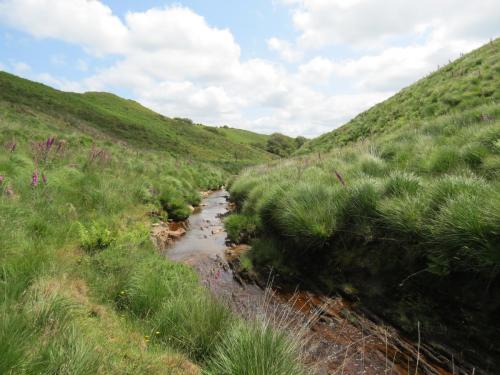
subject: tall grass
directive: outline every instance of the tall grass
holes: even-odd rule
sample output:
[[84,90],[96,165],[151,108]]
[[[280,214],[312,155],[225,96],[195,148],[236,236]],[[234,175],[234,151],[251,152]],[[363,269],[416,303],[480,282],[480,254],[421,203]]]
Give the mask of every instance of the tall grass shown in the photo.
[[42,111],[36,116],[0,101],[0,249],[0,374],[63,374],[184,373],[182,368],[195,374],[196,364],[203,365],[209,361],[236,320],[232,312],[213,298],[199,283],[193,270],[186,266],[168,261],[155,250],[150,239],[151,223],[160,219],[184,219],[192,212],[189,206],[201,203],[200,191],[220,187],[228,174],[215,164],[173,156],[166,152],[139,148],[100,136],[86,134],[82,129]]
[[[272,268],[294,283],[298,280],[330,290],[348,283],[354,286],[356,297],[376,311],[411,331],[417,320],[425,323],[423,327],[427,337],[441,341],[459,343],[468,347],[468,356],[486,366],[496,363],[500,355],[497,350],[488,346],[488,341],[500,339],[497,332],[486,327],[497,327],[500,259],[498,248],[500,241],[498,159],[500,155],[500,125],[498,103],[463,112],[400,126],[399,130],[375,137],[371,140],[334,149],[328,154],[311,154],[271,165],[247,169],[237,177],[229,188],[237,207],[236,215],[225,220],[232,239],[239,238],[238,231],[244,232],[247,221],[255,224],[253,248],[248,257],[254,270],[267,271]],[[470,331],[474,338],[474,344],[468,339]]]
[[225,338],[222,343],[217,349],[208,367],[206,374],[215,375],[300,375],[305,373],[304,369],[300,364],[300,350],[299,343],[283,330],[276,329],[267,322],[257,320],[250,324],[236,324]]

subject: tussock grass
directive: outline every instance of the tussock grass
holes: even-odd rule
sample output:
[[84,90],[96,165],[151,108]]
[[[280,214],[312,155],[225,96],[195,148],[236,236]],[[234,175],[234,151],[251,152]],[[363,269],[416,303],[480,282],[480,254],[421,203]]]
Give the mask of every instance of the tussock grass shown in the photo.
[[[234,316],[225,306],[217,303],[199,283],[192,268],[168,261],[157,252],[150,239],[151,223],[160,219],[185,219],[191,212],[189,205],[200,204],[200,191],[217,188],[224,184],[228,170],[236,170],[246,163],[269,159],[269,155],[248,145],[243,147],[240,159],[231,153],[236,149],[226,138],[184,121],[165,119],[148,124],[155,115],[141,107],[102,95],[83,95],[78,103],[73,95],[65,94],[0,73],[0,249],[0,374],[197,374],[210,359],[233,324]],[[23,88],[47,94],[51,103],[27,91],[22,104],[15,102]],[[180,132],[174,148],[164,150],[173,129]],[[201,148],[199,138],[192,146],[185,142],[201,133],[208,133]],[[224,149],[220,160],[212,160],[219,146]],[[201,161],[193,156],[206,156],[211,162]],[[193,151],[191,156],[180,156],[180,152]],[[125,104],[128,113],[116,103]]]
[[229,375],[301,375],[305,373],[299,361],[300,355],[299,343],[295,341],[283,330],[276,329],[268,323],[256,320],[251,324],[236,324],[224,339],[223,343],[219,346],[208,367],[206,374]]
[[[300,156],[289,160],[247,169],[233,181],[230,190],[238,207],[238,222],[251,221],[257,223],[252,250],[247,256],[254,270],[267,271],[272,268],[288,279],[322,286],[327,290],[347,284],[353,285],[354,295],[373,309],[413,333],[416,321],[424,322],[425,336],[466,350],[468,358],[490,368],[498,368],[500,352],[488,344],[499,339],[498,330],[500,259],[499,181],[500,171],[500,109],[497,85],[483,79],[482,72],[498,71],[498,39],[356,117],[344,127],[305,144]],[[237,238],[239,227],[229,217],[226,222],[232,238]],[[477,96],[470,84],[492,91],[490,96]],[[471,62],[479,55],[483,58],[480,65]],[[499,75],[492,74],[495,83]]]

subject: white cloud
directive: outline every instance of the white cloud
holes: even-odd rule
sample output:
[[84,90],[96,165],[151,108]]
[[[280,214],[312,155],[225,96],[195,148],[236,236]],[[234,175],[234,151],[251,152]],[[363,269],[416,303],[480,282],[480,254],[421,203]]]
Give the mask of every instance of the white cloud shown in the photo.
[[274,37],[267,40],[268,48],[272,51],[277,52],[280,57],[284,60],[288,62],[294,62],[298,60],[302,57],[302,53],[297,49],[293,45],[293,44],[285,40]]
[[364,91],[395,91],[415,81],[460,55],[460,53],[469,51],[479,46],[478,43],[458,41],[444,43],[438,39],[433,39],[423,44],[415,44],[404,47],[391,47],[383,50],[379,53],[365,55],[357,59],[334,60],[317,57],[299,67],[301,79],[306,82],[330,82],[336,78],[350,79],[354,88]]
[[110,8],[96,0],[1,0],[0,5],[0,20],[16,28],[21,29],[38,38],[54,38],[83,45],[88,50],[97,54],[123,51],[127,30],[118,17],[114,16]]
[[497,36],[499,31],[500,7],[497,0],[482,0],[478,3],[466,0],[442,0],[438,1],[430,0],[411,1],[391,0],[382,1],[376,0],[281,0],[287,5],[292,7],[294,25],[301,34],[299,40],[299,45],[305,48],[316,48],[331,44],[345,44],[368,48],[382,46],[395,39],[413,37],[420,34],[424,31],[439,31],[445,39],[478,39],[482,40]]
[[[31,72],[31,77],[63,89],[72,91],[93,90],[105,91],[127,90],[138,101],[168,116],[190,117],[197,122],[230,125],[268,133],[278,131],[293,135],[315,136],[339,126],[361,111],[392,94],[403,86],[424,75],[460,52],[467,52],[499,27],[492,20],[499,19],[500,7],[492,0],[485,0],[481,7],[463,0],[444,0],[438,4],[430,0],[414,3],[391,0],[385,2],[370,0],[279,0],[293,8],[293,21],[299,33],[296,41],[270,38],[266,45],[290,65],[257,58],[242,60],[240,47],[229,30],[210,26],[203,17],[183,6],[155,8],[142,12],[128,12],[122,19],[113,14],[110,8],[97,0],[0,0],[0,21],[22,30],[38,38],[54,38],[77,44],[93,55],[113,56],[113,62],[105,68],[91,70],[91,74],[79,83],[48,74],[37,75]],[[325,51],[317,48],[339,43],[350,55],[333,59],[326,56]],[[84,72],[89,71],[90,59],[76,61],[76,68]],[[298,65],[307,56],[308,62]],[[353,55],[351,45],[356,47]]]

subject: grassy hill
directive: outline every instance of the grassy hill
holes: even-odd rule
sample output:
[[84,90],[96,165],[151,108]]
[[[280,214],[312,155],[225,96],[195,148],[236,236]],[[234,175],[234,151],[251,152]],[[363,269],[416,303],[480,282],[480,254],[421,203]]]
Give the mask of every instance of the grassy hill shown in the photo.
[[271,136],[268,135],[256,133],[250,131],[228,127],[218,127],[217,131],[225,135],[229,139],[234,142],[239,144],[243,144],[253,146],[262,149],[266,149],[267,142]]
[[459,113],[482,105],[500,102],[500,39],[497,39],[445,66],[401,91],[389,99],[360,114],[352,120],[338,129],[312,140],[304,145],[300,153],[329,150],[334,147],[390,133],[404,126],[410,132],[415,122],[448,114]]
[[[193,123],[184,119],[171,119],[150,110],[131,100],[127,100],[108,93],[88,93],[82,94],[61,92],[50,87],[14,76],[0,71],[0,101],[16,106],[21,111],[23,107],[33,111],[55,117],[85,132],[117,141],[121,141],[141,149],[154,149],[168,152],[172,156],[188,156],[192,158],[233,166],[243,165],[273,159],[272,155],[247,143],[236,142],[229,137],[219,133],[217,129]],[[258,138],[262,136],[247,132],[253,137]]]
[[233,241],[252,238],[252,250],[241,263],[251,270],[262,273],[272,269],[286,280],[307,287],[339,292],[365,309],[385,318],[417,339],[418,335],[439,350],[447,348],[446,355],[459,362],[470,363],[469,373],[496,373],[500,367],[500,348],[492,343],[500,342],[500,165],[500,39],[469,54],[362,114],[343,127],[306,144],[302,150],[306,155],[247,169],[230,184],[231,197],[238,205],[238,212],[226,219],[226,227]]
[[[235,143],[206,127],[160,116],[134,102],[103,93],[72,94],[63,92],[0,72],[0,374],[68,374],[77,375],[100,374],[182,374],[219,373],[218,368],[239,367],[238,356],[246,356],[248,347],[263,349],[248,362],[265,373],[300,374],[298,354],[283,335],[276,335],[271,327],[244,322],[216,300],[201,284],[192,268],[169,261],[155,249],[150,238],[152,224],[161,220],[187,218],[201,199],[200,190],[214,189],[224,184],[229,173],[251,163],[269,160],[271,156],[259,149]],[[279,370],[280,365],[294,371]],[[227,340],[233,340],[228,350]]]

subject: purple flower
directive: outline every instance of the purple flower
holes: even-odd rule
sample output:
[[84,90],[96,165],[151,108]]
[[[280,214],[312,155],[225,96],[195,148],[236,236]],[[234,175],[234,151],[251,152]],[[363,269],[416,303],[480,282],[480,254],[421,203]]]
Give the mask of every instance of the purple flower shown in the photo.
[[39,177],[38,172],[39,171],[35,170],[32,176],[32,185],[36,187],[37,186],[39,182]]
[[42,174],[42,180],[45,185],[47,184],[47,178],[45,174]]
[[46,142],[46,148],[49,149],[50,149],[53,144],[55,140],[55,137],[49,137]]

